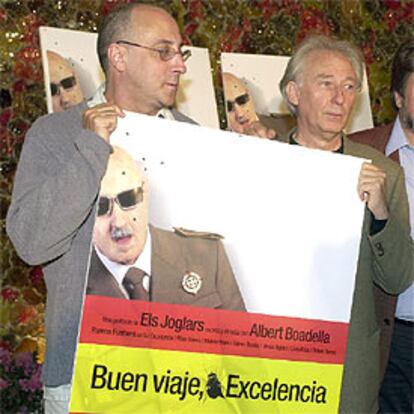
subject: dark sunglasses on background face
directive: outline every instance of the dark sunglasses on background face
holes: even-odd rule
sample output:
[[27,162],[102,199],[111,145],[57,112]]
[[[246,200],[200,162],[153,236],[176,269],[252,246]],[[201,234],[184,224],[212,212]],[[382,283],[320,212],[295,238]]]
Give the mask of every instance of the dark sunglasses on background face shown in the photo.
[[115,198],[111,198],[104,196],[99,197],[97,216],[109,215],[112,213],[114,200],[122,210],[128,210],[133,208],[143,201],[143,186],[133,189],[129,190],[119,193]]
[[61,87],[65,89],[66,90],[70,89],[76,85],[76,80],[75,76],[71,76],[63,79],[58,83],[50,83],[51,95],[55,96],[60,94],[60,90],[59,87]]
[[190,50],[181,51],[183,50],[176,50],[172,47],[167,45],[163,47],[157,48],[150,47],[146,46],[136,43],[124,40],[120,40],[114,43],[119,44],[123,44],[127,45],[141,48],[153,51],[158,52],[159,56],[162,61],[168,61],[172,59],[177,55],[181,55],[183,61],[187,61],[191,54]]
[[235,108],[235,104],[242,106],[246,104],[249,100],[250,98],[248,93],[236,97],[234,101],[230,101],[228,100],[226,101],[227,105],[227,110],[228,112],[232,112]]

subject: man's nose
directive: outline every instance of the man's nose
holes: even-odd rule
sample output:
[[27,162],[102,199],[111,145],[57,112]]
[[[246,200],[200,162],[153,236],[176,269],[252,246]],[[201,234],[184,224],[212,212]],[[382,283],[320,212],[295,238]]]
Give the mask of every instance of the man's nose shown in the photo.
[[237,119],[241,119],[239,118],[245,117],[246,111],[244,105],[239,105],[236,101],[234,104],[234,110],[233,108],[236,118]]
[[67,90],[60,85],[59,86],[59,96],[62,103],[62,104],[66,104],[70,102],[70,91]]
[[334,102],[340,105],[342,105],[344,101],[345,97],[343,88],[341,86],[337,86],[334,91],[333,98]]
[[114,202],[113,205],[110,217],[111,221],[111,225],[116,227],[121,228],[127,223],[127,216],[128,212],[122,210],[116,202]]
[[187,72],[187,68],[182,55],[181,53],[177,53],[172,59],[171,62],[173,66],[173,71],[180,74],[184,74]]

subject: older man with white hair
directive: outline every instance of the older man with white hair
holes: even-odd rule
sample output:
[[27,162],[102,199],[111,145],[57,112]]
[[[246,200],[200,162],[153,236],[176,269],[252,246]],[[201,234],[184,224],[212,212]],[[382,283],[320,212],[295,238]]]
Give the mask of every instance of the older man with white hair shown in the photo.
[[[366,205],[360,248],[346,354],[340,404],[340,413],[378,413],[378,394],[381,376],[379,346],[381,326],[377,320],[374,290],[376,285],[387,293],[396,295],[405,290],[413,281],[414,249],[410,234],[407,197],[402,169],[375,149],[350,141],[343,132],[362,82],[363,72],[363,61],[360,53],[352,44],[323,36],[313,36],[306,39],[298,48],[290,60],[280,84],[280,89],[297,121],[297,127],[282,140],[291,144],[361,157],[372,161],[363,163],[357,187],[358,194]],[[304,214],[306,214],[306,204],[309,200],[304,200]]]

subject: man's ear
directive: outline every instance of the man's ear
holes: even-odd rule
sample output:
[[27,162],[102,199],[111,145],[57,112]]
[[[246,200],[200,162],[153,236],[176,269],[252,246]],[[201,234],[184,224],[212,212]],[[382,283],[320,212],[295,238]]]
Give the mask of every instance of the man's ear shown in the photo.
[[113,43],[108,48],[107,54],[108,58],[109,65],[119,72],[121,72],[125,71],[126,65],[126,61],[127,57],[126,48],[120,45]]
[[292,105],[297,106],[299,102],[300,92],[299,87],[297,83],[293,81],[289,81],[286,87],[286,93],[288,100]]
[[403,107],[403,102],[404,98],[398,92],[394,91],[393,94],[395,103],[398,109],[401,109],[402,105]]

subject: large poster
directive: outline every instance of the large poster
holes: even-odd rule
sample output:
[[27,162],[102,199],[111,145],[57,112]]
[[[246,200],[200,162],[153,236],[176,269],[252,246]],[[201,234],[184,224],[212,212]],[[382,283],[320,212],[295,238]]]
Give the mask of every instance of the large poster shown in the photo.
[[356,185],[362,161],[353,157],[322,152],[127,112],[110,139],[114,147],[101,187],[72,389],[71,413],[181,412],[186,413],[264,412],[295,413],[330,413],[337,412],[364,206],[357,196]]

